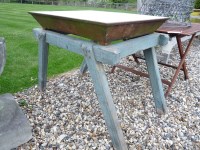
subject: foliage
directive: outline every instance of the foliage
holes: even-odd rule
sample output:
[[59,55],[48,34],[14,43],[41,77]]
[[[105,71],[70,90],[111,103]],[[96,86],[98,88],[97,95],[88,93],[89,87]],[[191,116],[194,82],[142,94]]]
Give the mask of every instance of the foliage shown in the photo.
[[200,0],[196,0],[195,3],[195,9],[200,9]]
[[127,0],[112,0],[113,3],[127,3],[129,1]]
[[97,3],[102,2],[109,3],[113,2],[111,3],[135,3],[138,1],[136,0],[8,0],[11,2],[25,3],[29,2],[29,3],[33,1],[34,2],[40,1],[40,3],[49,2],[53,2],[51,1],[55,2],[59,2],[57,1],[62,2],[91,2],[95,3],[95,2]]
[[137,0],[109,0],[110,2],[117,3],[137,3]]
[[27,107],[28,106],[28,102],[26,100],[23,99],[19,100],[18,104],[19,102],[19,106],[23,107]]
[[79,1],[75,0],[52,0],[55,1],[59,1],[63,2],[61,1],[68,2],[82,2],[82,0],[77,0]]
[[[33,36],[32,29],[36,27],[40,27],[33,17],[27,11],[48,10],[68,10],[81,9],[79,8],[63,6],[39,5],[16,4],[10,3],[12,4],[6,3],[1,3],[0,6],[1,17],[0,18],[0,36],[5,38],[6,46],[6,50],[7,56],[4,71],[0,77],[0,93],[13,93],[17,92],[36,84],[38,80],[37,76],[38,68],[38,48],[36,40]],[[71,70],[71,69],[79,67],[82,61],[82,56],[78,55],[62,49],[56,47],[50,46],[49,56],[48,75],[50,78],[54,75],[62,73]]]

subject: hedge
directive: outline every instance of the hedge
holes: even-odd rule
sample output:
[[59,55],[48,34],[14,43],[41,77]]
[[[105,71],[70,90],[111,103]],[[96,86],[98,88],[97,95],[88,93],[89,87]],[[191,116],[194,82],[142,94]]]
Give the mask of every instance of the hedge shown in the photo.
[[194,5],[195,9],[200,9],[200,0],[196,0],[195,3],[195,7]]

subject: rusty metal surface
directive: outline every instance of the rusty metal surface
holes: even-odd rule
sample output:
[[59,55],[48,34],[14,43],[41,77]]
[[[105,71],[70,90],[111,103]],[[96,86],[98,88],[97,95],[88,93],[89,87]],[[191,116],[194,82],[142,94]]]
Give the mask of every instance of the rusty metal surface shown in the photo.
[[155,32],[168,18],[162,18],[164,17],[148,20],[143,20],[135,22],[134,21],[114,23],[101,23],[97,22],[74,18],[68,18],[43,14],[36,13],[32,12],[29,12],[38,22],[44,29],[51,30],[68,34],[73,34],[87,38],[88,38],[102,45],[107,45],[111,42],[115,40],[126,39],[128,39],[148,34]]
[[193,35],[195,33],[200,32],[200,24],[198,23],[193,23],[192,22],[191,27],[177,27],[176,24],[172,24],[169,26],[168,24],[166,27],[166,24],[164,24],[159,28],[158,28],[156,32],[171,34],[178,35],[186,36]]

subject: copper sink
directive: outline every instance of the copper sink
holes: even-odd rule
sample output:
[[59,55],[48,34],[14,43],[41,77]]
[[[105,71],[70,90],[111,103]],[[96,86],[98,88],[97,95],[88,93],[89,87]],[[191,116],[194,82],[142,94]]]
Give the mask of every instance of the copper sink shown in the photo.
[[158,29],[168,18],[166,17],[161,17],[144,15],[124,13],[110,12],[100,11],[86,10],[81,11],[35,11],[29,12],[38,22],[44,29],[68,34],[72,34],[88,38],[102,45],[106,45],[115,40],[128,39],[152,33]]

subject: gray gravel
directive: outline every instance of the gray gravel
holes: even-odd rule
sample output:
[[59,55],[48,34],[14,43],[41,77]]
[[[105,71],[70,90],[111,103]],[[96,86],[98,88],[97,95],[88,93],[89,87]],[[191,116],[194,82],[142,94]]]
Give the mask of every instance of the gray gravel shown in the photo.
[[[137,76],[119,69],[116,70],[114,74],[110,74],[110,66],[105,66],[112,94],[122,129],[127,143],[130,150],[155,149],[171,149],[176,150],[183,149],[200,150],[200,59],[200,41],[196,38],[187,59],[187,63],[190,79],[186,81],[183,80],[183,73],[181,72],[171,93],[167,98],[168,114],[160,116],[156,113],[151,92],[150,81],[146,78]],[[19,148],[24,150],[31,149],[59,149],[63,150],[67,149],[88,150],[98,149],[99,150],[112,150],[113,148],[97,99],[89,73],[84,76],[80,76],[78,70],[75,70],[48,80],[46,93],[40,93],[36,86],[15,94],[16,99],[18,102],[25,100],[28,104],[22,107],[33,128],[33,139]],[[162,77],[169,79],[173,75],[174,69],[163,67],[160,68]],[[124,59],[122,63],[131,66],[136,67],[140,70],[147,70],[143,62],[138,66],[135,62]],[[176,64],[179,57],[177,47],[175,47],[171,59],[169,63]],[[163,89],[166,90],[165,84]]]

